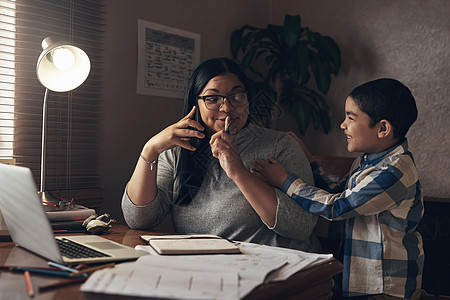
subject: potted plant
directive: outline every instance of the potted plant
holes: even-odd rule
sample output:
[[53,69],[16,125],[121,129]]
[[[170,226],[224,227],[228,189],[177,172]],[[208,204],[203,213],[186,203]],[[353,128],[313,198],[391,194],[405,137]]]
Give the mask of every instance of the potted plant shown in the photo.
[[311,122],[316,129],[321,127],[326,134],[332,127],[332,122],[325,96],[330,88],[331,75],[337,75],[341,65],[340,50],[333,38],[312,31],[307,27],[302,27],[300,16],[286,15],[282,26],[278,25],[269,25],[265,28],[258,28],[247,25],[232,32],[230,43],[232,54],[247,74],[250,79],[253,92],[262,90],[266,91],[275,107],[286,107],[294,116],[299,126],[299,132],[303,135]]

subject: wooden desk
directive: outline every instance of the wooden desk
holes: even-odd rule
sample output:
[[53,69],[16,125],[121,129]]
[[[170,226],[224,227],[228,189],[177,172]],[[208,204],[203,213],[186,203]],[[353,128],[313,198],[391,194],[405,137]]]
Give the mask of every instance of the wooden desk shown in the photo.
[[[272,283],[263,285],[257,288],[245,298],[247,300],[258,299],[329,299],[332,295],[333,282],[332,277],[341,272],[343,268],[340,262],[335,260],[301,271],[295,274],[287,280],[282,282]],[[14,246],[12,242],[0,242],[0,265],[28,266],[43,267],[47,267],[47,261],[20,248]],[[115,296],[87,293],[80,292],[81,283],[75,284],[50,290],[43,292],[38,292],[34,299],[62,299],[66,300],[77,299],[129,299],[134,297]],[[27,297],[23,273],[14,273],[3,270],[0,274],[0,299],[27,299]],[[113,228],[104,237],[122,244],[133,247],[138,244],[145,244],[140,240],[139,236],[143,234],[149,234],[149,231],[130,230],[126,225],[114,224]],[[35,275],[33,273],[32,277],[35,288],[66,279]]]

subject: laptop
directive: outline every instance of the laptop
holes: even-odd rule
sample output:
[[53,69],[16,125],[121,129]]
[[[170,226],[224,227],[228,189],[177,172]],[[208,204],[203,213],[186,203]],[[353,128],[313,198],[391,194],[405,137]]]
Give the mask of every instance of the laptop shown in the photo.
[[[107,262],[134,260],[146,253],[109,240],[100,236],[94,235],[54,236],[50,223],[44,211],[44,208],[38,195],[35,183],[30,169],[24,167],[2,164],[0,164],[0,210],[2,213],[9,232],[14,243],[19,246],[51,261],[62,264],[96,263]],[[75,257],[78,255],[68,255],[62,254],[58,245],[57,239],[65,245],[73,242],[81,245],[99,253],[96,257]]]

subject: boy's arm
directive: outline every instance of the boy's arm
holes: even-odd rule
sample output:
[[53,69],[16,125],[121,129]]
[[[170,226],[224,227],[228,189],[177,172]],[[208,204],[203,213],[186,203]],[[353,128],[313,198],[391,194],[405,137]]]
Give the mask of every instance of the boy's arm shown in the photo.
[[[294,199],[306,210],[313,213],[321,215],[330,220],[339,220],[351,218],[363,215],[373,215],[397,207],[402,201],[406,200],[419,201],[417,189],[418,180],[417,176],[406,175],[393,166],[386,166],[382,168],[371,168],[368,170],[359,171],[367,174],[358,174],[358,182],[355,182],[353,187],[351,182],[347,182],[347,189],[340,193],[334,194],[315,187],[309,186],[294,174],[289,175],[287,179],[282,183],[281,189]],[[355,175],[349,178],[349,181],[355,180]]]
[[[280,162],[273,157],[269,157],[267,162],[261,159],[255,160],[253,167],[250,171],[274,187],[281,188],[283,183],[289,175],[280,163]],[[344,189],[345,185],[345,180],[338,184],[328,179],[328,178],[323,170],[317,162],[312,162],[311,167],[316,187],[320,188],[332,193],[336,193],[340,192]]]
[[319,164],[317,161],[313,161],[310,165],[311,165],[311,167],[314,179],[315,186],[321,189],[323,189],[333,194],[342,192],[346,187],[346,182],[349,175],[347,175],[341,179],[337,182],[334,181],[330,179],[330,178]]
[[287,134],[291,135],[298,143],[305,154],[310,164],[313,174],[315,186],[325,190],[329,192],[334,193],[342,192],[345,188],[345,184],[347,176],[346,176],[338,182],[331,180],[321,167],[312,154],[301,139],[292,131],[288,131]]

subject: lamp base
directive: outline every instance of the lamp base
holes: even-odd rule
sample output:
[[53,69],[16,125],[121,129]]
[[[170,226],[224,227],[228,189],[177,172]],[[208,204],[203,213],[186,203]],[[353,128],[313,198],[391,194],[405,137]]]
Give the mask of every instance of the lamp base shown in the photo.
[[60,199],[52,195],[50,192],[45,191],[43,192],[38,192],[38,194],[40,198],[45,211],[49,211],[60,210],[59,207]]

